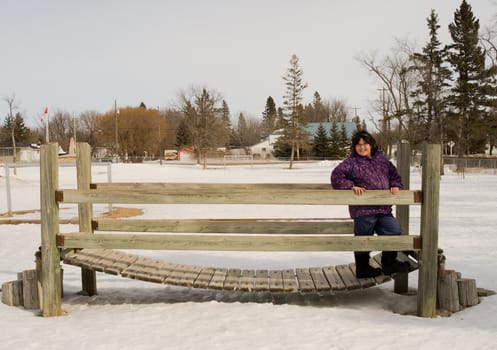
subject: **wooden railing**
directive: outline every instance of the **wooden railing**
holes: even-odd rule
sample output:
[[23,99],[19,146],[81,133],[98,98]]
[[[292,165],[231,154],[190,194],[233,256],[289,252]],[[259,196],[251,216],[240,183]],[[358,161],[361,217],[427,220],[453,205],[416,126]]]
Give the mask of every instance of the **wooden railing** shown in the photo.
[[[438,206],[440,151],[439,145],[426,145],[424,152],[422,190],[403,190],[395,196],[388,191],[369,191],[361,196],[354,195],[352,191],[332,190],[329,184],[237,184],[151,183],[91,183],[91,162],[89,145],[79,143],[77,149],[78,189],[58,189],[57,144],[42,145],[41,154],[42,261],[43,316],[61,315],[60,284],[61,280],[60,265],[61,252],[67,249],[102,248],[123,249],[190,250],[249,251],[420,251],[420,268],[418,286],[418,315],[428,317],[435,317],[438,229]],[[397,206],[404,232],[402,236],[354,236],[351,220],[333,220],[329,218],[311,219],[307,218],[277,219],[250,218],[231,219],[143,220],[93,219],[93,206],[97,203],[143,204],[254,204],[287,205],[373,205],[391,204]],[[59,203],[77,203],[79,208],[79,231],[72,233],[60,233],[59,228]],[[420,235],[410,235],[405,227],[409,205],[421,205]],[[90,295],[96,293],[96,281],[95,272],[82,269],[83,289]],[[114,231],[122,233],[97,233]]]

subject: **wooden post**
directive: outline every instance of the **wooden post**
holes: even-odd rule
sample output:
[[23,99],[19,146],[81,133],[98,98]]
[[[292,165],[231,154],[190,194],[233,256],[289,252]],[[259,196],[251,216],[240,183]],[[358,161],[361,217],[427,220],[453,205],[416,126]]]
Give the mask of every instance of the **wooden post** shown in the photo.
[[22,272],[23,296],[23,304],[24,308],[29,309],[40,309],[40,303],[38,291],[38,274],[35,268],[31,270],[26,270]]
[[[399,145],[397,156],[397,164],[398,170],[402,178],[403,185],[405,190],[410,189],[410,146],[408,142],[403,140]],[[398,205],[396,208],[396,217],[401,226],[403,236],[409,234],[409,205]],[[394,280],[394,293],[408,293],[408,273],[397,274]]]
[[[80,190],[86,190],[90,188],[91,178],[91,149],[88,143],[77,143],[77,147],[76,151],[77,157],[77,188]],[[93,212],[93,208],[92,203],[79,203],[78,206],[79,228],[80,232],[93,232],[92,226]],[[83,268],[81,269],[82,287],[82,294],[91,296],[97,294],[96,279],[96,273],[97,272]]]
[[60,255],[56,242],[56,237],[59,232],[59,206],[55,196],[55,192],[58,187],[58,144],[55,143],[41,145],[40,162],[40,188],[41,230],[41,266],[42,274],[41,278],[42,290],[42,299],[41,303],[42,315],[46,317],[53,316],[58,316],[63,314],[61,306],[61,278]]
[[457,280],[459,302],[462,307],[466,307],[475,305],[479,303],[478,293],[475,279],[461,278]]
[[22,280],[16,280],[14,281],[6,282],[2,284],[2,302],[7,305],[12,306],[23,306],[23,285]]
[[417,300],[418,316],[425,317],[436,317],[437,275],[439,212],[440,170],[440,155],[441,149],[440,145],[430,144],[425,144],[423,150],[422,173],[422,191],[423,197],[421,211],[421,223],[420,231],[422,242],[420,257],[420,263],[418,279],[418,296]]
[[445,270],[440,272],[438,278],[438,292],[437,290],[438,302],[439,308],[451,312],[456,312],[460,310],[460,306],[458,290],[458,283],[457,285],[458,276],[457,272],[453,270]]

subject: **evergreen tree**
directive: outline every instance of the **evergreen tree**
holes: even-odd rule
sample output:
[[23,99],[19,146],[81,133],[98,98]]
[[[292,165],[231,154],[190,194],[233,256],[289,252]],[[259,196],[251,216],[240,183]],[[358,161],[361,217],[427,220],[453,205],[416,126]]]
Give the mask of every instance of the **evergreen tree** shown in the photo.
[[178,150],[186,146],[192,146],[192,142],[191,137],[189,130],[189,129],[184,118],[180,121],[180,122],[176,130],[176,141],[175,145]]
[[223,144],[227,147],[229,146],[230,142],[230,135],[232,127],[231,126],[231,121],[230,110],[226,101],[222,100],[221,110],[220,111],[221,115],[221,119],[223,128],[220,136],[222,144]]
[[277,122],[276,129],[283,129],[287,128],[288,124],[288,122],[286,118],[284,113],[283,108],[279,107],[277,110]]
[[486,119],[489,113],[482,107],[489,104],[495,90],[491,84],[492,71],[485,68],[485,54],[479,43],[479,21],[473,14],[471,6],[464,0],[454,15],[454,22],[448,26],[453,43],[449,47],[448,60],[456,74],[455,83],[449,100],[453,108],[451,125],[453,134],[456,140],[456,147],[459,158],[465,154],[478,153],[484,153],[486,137]]
[[315,91],[313,97],[312,103],[307,104],[304,109],[302,114],[304,123],[313,122],[328,122],[328,111],[324,104],[318,91]]
[[289,135],[287,133],[288,129],[284,129],[282,134],[275,142],[273,146],[274,151],[273,152],[274,156],[277,158],[289,158],[291,154],[292,150],[291,143],[291,139]]
[[346,128],[345,123],[342,123],[341,125],[339,138],[340,148],[340,152],[339,157],[342,159],[346,158],[349,153],[351,143],[349,137],[348,137]]
[[224,100],[222,100],[221,112],[221,116],[222,122],[225,128],[229,129],[231,128],[230,111],[229,107],[226,101]]
[[286,90],[283,99],[283,103],[288,119],[288,132],[291,142],[291,151],[289,168],[292,169],[295,152],[298,160],[300,157],[300,148],[305,141],[302,126],[302,110],[303,92],[307,85],[307,84],[303,82],[303,71],[300,66],[298,58],[294,53],[290,60],[290,66],[287,70],[287,74],[283,77],[286,86]]
[[410,129],[420,128],[417,133],[410,130],[413,133],[419,135],[413,138],[417,144],[423,141],[443,144],[444,140],[444,125],[443,118],[446,111],[446,91],[448,87],[451,76],[451,72],[449,68],[445,66],[447,51],[445,47],[441,48],[441,44],[438,38],[438,30],[440,27],[436,13],[433,9],[430,15],[427,19],[427,24],[429,31],[429,40],[421,53],[415,53],[412,58],[419,73],[420,79],[417,84],[417,89],[412,93],[415,98],[414,106],[417,116],[417,125],[411,125]]
[[5,118],[4,123],[2,128],[6,135],[10,135],[13,137],[6,143],[13,147],[13,142],[21,144],[21,143],[25,143],[28,138],[29,134],[29,129],[25,126],[23,116],[18,112],[13,116],[9,115]]
[[265,109],[262,115],[262,137],[265,138],[271,134],[276,128],[277,122],[277,112],[275,103],[272,97],[270,95],[266,101]]
[[[288,128],[283,130],[283,134],[278,138],[273,146],[274,148],[274,156],[278,158],[290,158],[292,151],[292,139],[288,132],[289,130]],[[312,151],[312,147],[308,147],[308,141],[306,144],[299,145],[299,153],[303,156],[309,155]]]
[[328,135],[324,126],[320,123],[317,130],[316,134],[314,135],[313,146],[313,154],[317,157],[323,158],[328,157],[329,157],[330,153],[330,141]]
[[352,120],[356,125],[356,131],[364,130],[366,129],[362,127],[364,126],[362,126],[360,117],[356,115],[356,116],[353,117]]
[[315,91],[313,98],[312,106],[314,111],[314,116],[312,120],[309,121],[318,122],[325,122],[329,119],[328,118],[327,112],[320,95],[318,91]]
[[249,146],[247,137],[248,131],[248,126],[245,117],[243,113],[240,113],[239,115],[237,128],[239,137],[240,143],[243,148],[245,148]]
[[230,133],[230,142],[229,140],[230,147],[234,148],[238,148],[242,147],[241,141],[240,138],[240,134],[239,134],[237,129],[235,128],[231,128]]
[[334,158],[340,158],[342,157],[342,153],[341,146],[342,148],[340,134],[338,130],[338,125],[336,121],[333,121],[332,124],[330,132],[330,156]]

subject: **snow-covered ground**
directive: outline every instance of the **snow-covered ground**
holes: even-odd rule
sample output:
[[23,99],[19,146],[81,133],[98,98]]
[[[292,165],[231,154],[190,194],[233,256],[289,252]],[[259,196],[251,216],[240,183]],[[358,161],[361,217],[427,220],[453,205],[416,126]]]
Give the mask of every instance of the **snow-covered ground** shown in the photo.
[[[64,265],[64,307],[68,316],[51,318],[38,317],[36,312],[0,304],[0,349],[187,349],[353,349],[390,348],[413,349],[437,348],[466,349],[495,349],[497,336],[497,296],[482,298],[480,304],[447,317],[428,319],[405,315],[416,311],[417,273],[410,273],[410,295],[397,295],[392,292],[393,283],[358,291],[323,295],[283,295],[235,293],[174,287],[125,279],[98,273],[97,280],[99,295],[92,297],[80,296],[80,273],[78,268]],[[478,287],[497,290],[497,176],[493,174],[467,173],[464,178],[448,171],[441,181],[440,236],[439,243],[447,258],[447,267],[461,272],[463,277],[476,278]],[[330,172],[335,162],[296,163],[295,169],[288,170],[288,164],[276,164],[202,168],[174,163],[126,164],[112,164],[112,181],[206,182],[328,183]],[[352,261],[352,253],[249,253],[140,251],[142,255],[152,256],[174,262],[222,267],[275,268],[334,265]],[[16,279],[19,271],[34,268],[34,254],[40,243],[40,226],[35,224],[4,225],[0,226],[0,283]],[[293,209],[274,206],[183,206],[142,206],[145,218],[190,217],[194,218],[255,216],[288,217]],[[35,210],[24,214],[15,214],[14,219],[39,219],[39,168],[18,168],[16,176],[11,171],[12,207],[14,211]],[[306,217],[347,217],[347,207],[325,206],[312,206]],[[59,177],[62,189],[77,186],[74,167],[61,167]],[[93,182],[107,182],[107,166],[95,166],[92,170]],[[5,186],[5,177],[0,173],[0,214],[7,212]],[[411,208],[411,232],[419,232],[419,209]],[[420,169],[413,168],[411,174],[411,189],[421,188]],[[65,205],[60,208],[62,218],[77,217],[75,206]],[[105,205],[95,207],[95,216],[109,209]],[[74,225],[62,225],[61,230],[67,232],[75,230]]]

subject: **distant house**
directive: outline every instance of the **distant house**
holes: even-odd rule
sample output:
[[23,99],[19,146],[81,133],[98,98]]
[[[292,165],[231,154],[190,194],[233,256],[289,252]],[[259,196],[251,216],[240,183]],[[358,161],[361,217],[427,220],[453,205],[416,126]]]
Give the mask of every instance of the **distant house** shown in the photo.
[[185,147],[181,149],[180,149],[177,154],[177,160],[181,161],[186,162],[192,161],[194,159],[193,154],[193,148],[189,147]]
[[39,161],[40,157],[40,146],[36,144],[32,144],[28,147],[20,147],[18,151],[19,153],[19,161],[24,162],[30,162]]
[[[250,147],[250,152],[255,159],[266,159],[271,157],[273,153],[274,149],[274,145],[279,138],[283,135],[283,128],[275,131],[266,138],[259,143],[254,145]],[[322,124],[326,131],[329,137],[331,132],[332,124],[331,122],[325,122],[319,123],[317,122],[307,123],[304,129],[308,134],[311,142],[316,133],[320,124]],[[357,126],[354,122],[349,121],[347,122],[337,122],[338,132],[341,132],[342,125],[345,125],[346,132],[348,138],[351,138],[355,131]]]
[[250,153],[254,159],[267,159],[272,157],[273,150],[274,150],[273,146],[276,141],[283,135],[283,128],[275,131],[263,140],[260,142],[250,147]]

